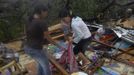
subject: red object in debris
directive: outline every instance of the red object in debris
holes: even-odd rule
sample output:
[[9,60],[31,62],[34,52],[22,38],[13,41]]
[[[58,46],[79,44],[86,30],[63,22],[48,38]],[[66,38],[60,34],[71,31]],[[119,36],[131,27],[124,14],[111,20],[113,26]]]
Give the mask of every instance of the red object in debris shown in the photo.
[[113,38],[113,34],[108,34],[110,35],[105,35],[100,38],[100,42],[101,41],[105,42],[112,39]]
[[68,45],[68,49],[66,50],[65,51],[61,57],[59,61],[60,63],[66,65],[64,64],[68,64],[69,71],[70,73],[78,71],[78,66],[76,61],[75,56],[72,49],[73,49],[72,44],[73,43],[69,43]]

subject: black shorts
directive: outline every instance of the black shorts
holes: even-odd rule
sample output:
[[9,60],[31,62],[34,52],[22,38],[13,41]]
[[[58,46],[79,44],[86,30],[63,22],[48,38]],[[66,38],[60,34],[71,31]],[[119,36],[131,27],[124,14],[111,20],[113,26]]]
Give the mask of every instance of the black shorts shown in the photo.
[[86,38],[88,39],[83,39],[78,42],[77,44],[75,43],[73,43],[75,46],[73,49],[74,54],[76,55],[80,52],[84,53],[85,52],[85,48],[83,47],[86,47],[87,43],[89,43],[91,39],[92,38]]

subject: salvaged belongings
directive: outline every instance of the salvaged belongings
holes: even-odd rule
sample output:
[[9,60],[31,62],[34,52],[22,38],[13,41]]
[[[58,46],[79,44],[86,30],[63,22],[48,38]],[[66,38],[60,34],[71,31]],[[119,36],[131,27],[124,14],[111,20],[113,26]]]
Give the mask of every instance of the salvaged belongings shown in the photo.
[[15,59],[17,60],[15,61],[19,61],[19,57],[18,53],[16,53],[11,49],[7,48],[3,43],[0,43],[0,60],[1,58],[0,62],[0,66],[4,66],[5,65],[11,61]]
[[[118,75],[127,73],[129,75],[133,75],[133,67],[134,66],[133,61],[134,61],[133,58],[134,52],[133,54],[134,47],[133,49],[134,44],[133,35],[134,30],[132,29],[128,29],[121,27],[109,28],[103,27],[103,25],[96,24],[94,25],[88,25],[89,28],[92,33],[92,39],[89,44],[87,48],[87,51],[90,51],[85,53],[84,58],[82,53],[82,55],[75,56],[78,64],[78,70],[84,72],[88,74],[92,72],[93,74],[90,75]],[[59,59],[61,58],[63,53],[62,51],[56,48],[52,50],[54,54],[53,53],[54,57],[55,57]],[[126,64],[129,69],[132,69],[132,70],[128,71],[127,69],[125,73],[122,72],[125,70],[121,69],[119,71],[119,67],[114,67],[115,66],[119,66],[116,64],[118,64],[123,68]],[[102,59],[105,61],[99,66],[100,65],[96,63],[102,61],[97,59]],[[95,68],[96,67],[98,68],[94,70],[96,71],[91,70],[91,67]],[[85,58],[89,61],[85,63]],[[49,49],[53,48],[55,47],[49,47]],[[63,32],[62,32],[59,34],[63,34]],[[63,43],[60,44],[64,45]],[[65,66],[66,64],[62,65]],[[66,46],[65,46],[66,48],[68,47]],[[124,58],[127,57],[127,59]],[[64,37],[62,36],[61,36],[60,37]],[[109,67],[110,66],[111,66],[113,67]],[[76,74],[75,71],[74,73]],[[60,38],[62,39],[64,38]],[[131,36],[133,37],[130,37]],[[66,56],[65,57],[66,59]],[[69,73],[69,70],[68,71]]]
[[27,74],[27,70],[23,67],[22,66],[19,62],[19,54],[15,52],[14,51],[14,50],[7,47],[6,46],[5,44],[1,43],[0,44],[0,75],[13,75],[11,74],[16,75],[22,75]]
[[[85,54],[79,53],[79,54],[75,56],[72,51],[72,47],[71,43],[67,43],[64,41],[63,40],[63,36],[64,36],[62,31],[57,28],[56,30],[57,31],[53,30],[54,32],[50,32],[54,38],[55,39],[56,39],[59,45],[66,49],[66,50],[61,49],[51,44],[50,44],[44,47],[47,48],[49,54],[48,55],[49,60],[51,64],[51,66],[52,72],[57,71],[61,73],[57,75],[122,75],[120,74],[134,75],[134,41],[133,35],[134,37],[134,30],[132,29],[128,29],[121,27],[109,28],[103,27],[103,25],[96,24],[94,25],[88,25],[88,26],[92,33],[92,39],[87,46]],[[6,49],[3,44],[1,44],[0,47],[0,52],[2,56],[1,58],[3,59],[4,55],[7,55],[3,52],[7,52],[8,57],[12,56],[10,53],[12,53],[11,50],[4,51],[2,50]],[[4,66],[1,63],[2,63],[0,59],[0,64],[0,65]],[[13,56],[16,56],[14,53],[13,52]],[[57,34],[55,36],[55,33],[59,33]],[[62,35],[62,36],[60,36],[58,35]],[[1,45],[2,45],[3,45],[2,48]],[[8,62],[7,59],[6,61]],[[54,56],[51,56],[52,55]]]

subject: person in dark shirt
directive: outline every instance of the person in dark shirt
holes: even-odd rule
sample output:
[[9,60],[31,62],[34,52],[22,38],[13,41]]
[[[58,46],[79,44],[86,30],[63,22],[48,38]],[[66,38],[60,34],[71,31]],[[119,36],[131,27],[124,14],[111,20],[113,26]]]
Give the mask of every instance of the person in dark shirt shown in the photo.
[[48,30],[45,22],[35,19],[36,20],[32,20],[26,27],[27,43],[26,44],[30,47],[37,49],[42,49],[42,47],[44,43],[47,44],[48,43],[46,39],[44,39],[44,32],[46,31],[47,33]]
[[26,26],[26,41],[24,47],[25,52],[29,55],[37,62],[38,66],[38,74],[36,75],[51,75],[50,66],[49,68],[49,63],[46,52],[43,49],[43,44],[46,44],[47,43],[47,39],[48,40],[53,43],[53,42],[49,36],[47,30],[48,32],[48,28],[45,22],[44,23],[44,18],[46,18],[48,13],[47,8],[43,5],[38,5],[38,6],[34,8],[34,10],[33,15],[29,17],[28,24]]

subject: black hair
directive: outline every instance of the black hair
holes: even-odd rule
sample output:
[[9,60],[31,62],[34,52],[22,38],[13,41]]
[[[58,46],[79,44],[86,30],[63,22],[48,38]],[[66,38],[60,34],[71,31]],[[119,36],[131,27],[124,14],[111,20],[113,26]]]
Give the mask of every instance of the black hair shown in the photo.
[[42,4],[38,5],[34,8],[34,12],[32,13],[37,14],[41,14],[42,11],[48,11],[48,8],[44,5],[40,5]]
[[73,16],[71,15],[69,10],[65,9],[62,9],[59,14],[59,18],[63,18],[68,16],[71,17]]
[[33,15],[36,14],[41,14],[42,11],[45,11],[43,12],[48,11],[48,9],[45,5],[41,4],[38,5],[36,5],[33,10],[33,11],[29,17],[29,21],[32,21],[33,19]]

